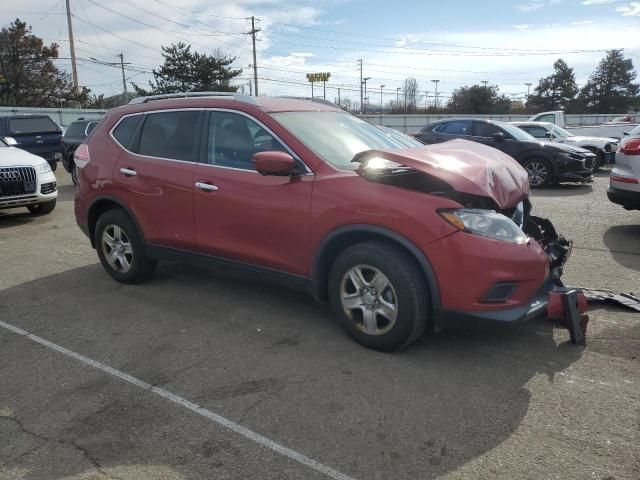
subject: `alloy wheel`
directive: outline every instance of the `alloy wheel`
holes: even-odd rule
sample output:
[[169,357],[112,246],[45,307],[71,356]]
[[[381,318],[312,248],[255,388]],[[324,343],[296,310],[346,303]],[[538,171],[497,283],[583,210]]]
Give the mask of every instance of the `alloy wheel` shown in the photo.
[[107,262],[113,270],[119,273],[126,273],[131,269],[133,262],[133,252],[131,243],[126,233],[120,226],[111,224],[103,230],[101,242],[104,256]]
[[346,272],[341,282],[340,291],[340,298],[342,306],[347,316],[359,330],[369,335],[382,335],[390,331],[396,323],[398,312],[398,298],[395,290],[388,277],[375,267],[369,265],[361,264],[353,267]]
[[525,168],[528,174],[529,178],[529,183],[533,186],[539,186],[544,184],[547,179],[549,172],[547,167],[543,162],[533,161],[526,164]]

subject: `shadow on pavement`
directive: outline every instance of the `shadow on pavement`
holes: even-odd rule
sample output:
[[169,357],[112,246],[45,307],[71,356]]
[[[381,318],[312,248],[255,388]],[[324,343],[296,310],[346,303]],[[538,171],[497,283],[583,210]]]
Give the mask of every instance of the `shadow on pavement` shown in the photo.
[[[540,373],[550,382],[582,355],[581,348],[553,341],[553,324],[542,320],[510,328],[480,328],[462,331],[446,331],[390,355],[361,348],[343,334],[326,307],[317,305],[310,297],[275,286],[246,280],[227,280],[210,271],[186,265],[164,263],[150,283],[135,286],[115,284],[97,264],[79,268],[0,291],[0,318],[68,348],[180,395],[355,478],[432,478],[450,472],[495,448],[511,436],[526,415],[531,397],[526,384]],[[38,348],[30,359],[26,340],[17,338],[15,348],[22,349],[20,386],[8,381],[0,391],[0,405],[13,405],[15,419],[31,434],[80,448],[93,463],[68,461],[64,448],[45,448],[48,442],[38,439],[38,455],[24,453],[35,446],[18,435],[9,438],[11,455],[0,456],[0,463],[25,472],[24,479],[55,478],[78,475],[99,465],[103,469],[148,464],[167,466],[187,478],[198,478],[196,472],[209,472],[209,479],[225,471],[225,464],[242,464],[248,456],[245,450],[219,447],[222,428],[198,417],[186,424],[179,407],[170,404],[162,416],[121,395],[113,398],[114,379],[88,380],[66,373],[67,384],[29,381],[40,356],[56,355]],[[0,436],[9,422],[0,417]],[[191,445],[187,451],[166,446]]]
[[25,208],[16,208],[12,209],[0,211],[0,229],[10,228],[29,223],[37,218],[37,217],[33,215]]
[[616,225],[611,227],[606,230],[603,236],[603,241],[616,262],[625,267],[640,270],[640,224],[636,225]]

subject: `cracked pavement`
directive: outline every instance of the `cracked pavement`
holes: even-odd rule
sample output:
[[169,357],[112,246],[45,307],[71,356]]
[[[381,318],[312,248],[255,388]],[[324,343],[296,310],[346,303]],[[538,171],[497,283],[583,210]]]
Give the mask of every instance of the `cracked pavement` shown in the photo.
[[[166,389],[356,479],[500,478],[507,479],[640,479],[640,315],[610,307],[592,309],[585,349],[568,344],[569,333],[542,319],[511,329],[482,328],[445,332],[392,355],[365,350],[345,337],[325,306],[319,306],[303,294],[245,279],[230,279],[198,267],[164,262],[152,282],[134,286],[117,285],[103,271],[73,217],[72,187],[66,173],[58,169],[60,200],[51,216],[35,218],[18,211],[0,212],[0,319],[64,347]],[[0,329],[0,480],[169,479],[321,479],[325,476],[244,438],[177,405],[6,330]],[[607,176],[598,175],[593,185],[568,185],[533,193],[534,214],[551,217],[559,231],[576,242],[564,277],[567,284],[640,293],[640,212],[627,212],[606,200]]]

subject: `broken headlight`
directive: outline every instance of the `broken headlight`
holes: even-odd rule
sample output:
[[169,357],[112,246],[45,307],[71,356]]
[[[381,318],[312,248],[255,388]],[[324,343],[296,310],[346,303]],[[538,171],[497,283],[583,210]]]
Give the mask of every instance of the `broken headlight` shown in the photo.
[[438,213],[452,225],[460,230],[465,232],[511,243],[522,244],[528,241],[527,235],[522,231],[520,227],[509,218],[492,210],[476,209],[456,209],[454,210],[440,210]]

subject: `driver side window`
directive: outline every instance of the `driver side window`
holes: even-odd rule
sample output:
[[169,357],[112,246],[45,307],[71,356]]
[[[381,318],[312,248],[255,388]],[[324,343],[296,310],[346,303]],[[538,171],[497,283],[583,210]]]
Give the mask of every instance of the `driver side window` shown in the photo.
[[253,120],[243,115],[231,112],[212,112],[209,121],[207,159],[208,164],[245,170],[255,170],[252,157],[255,153],[266,151],[281,151],[286,152],[284,146],[259,124]]

